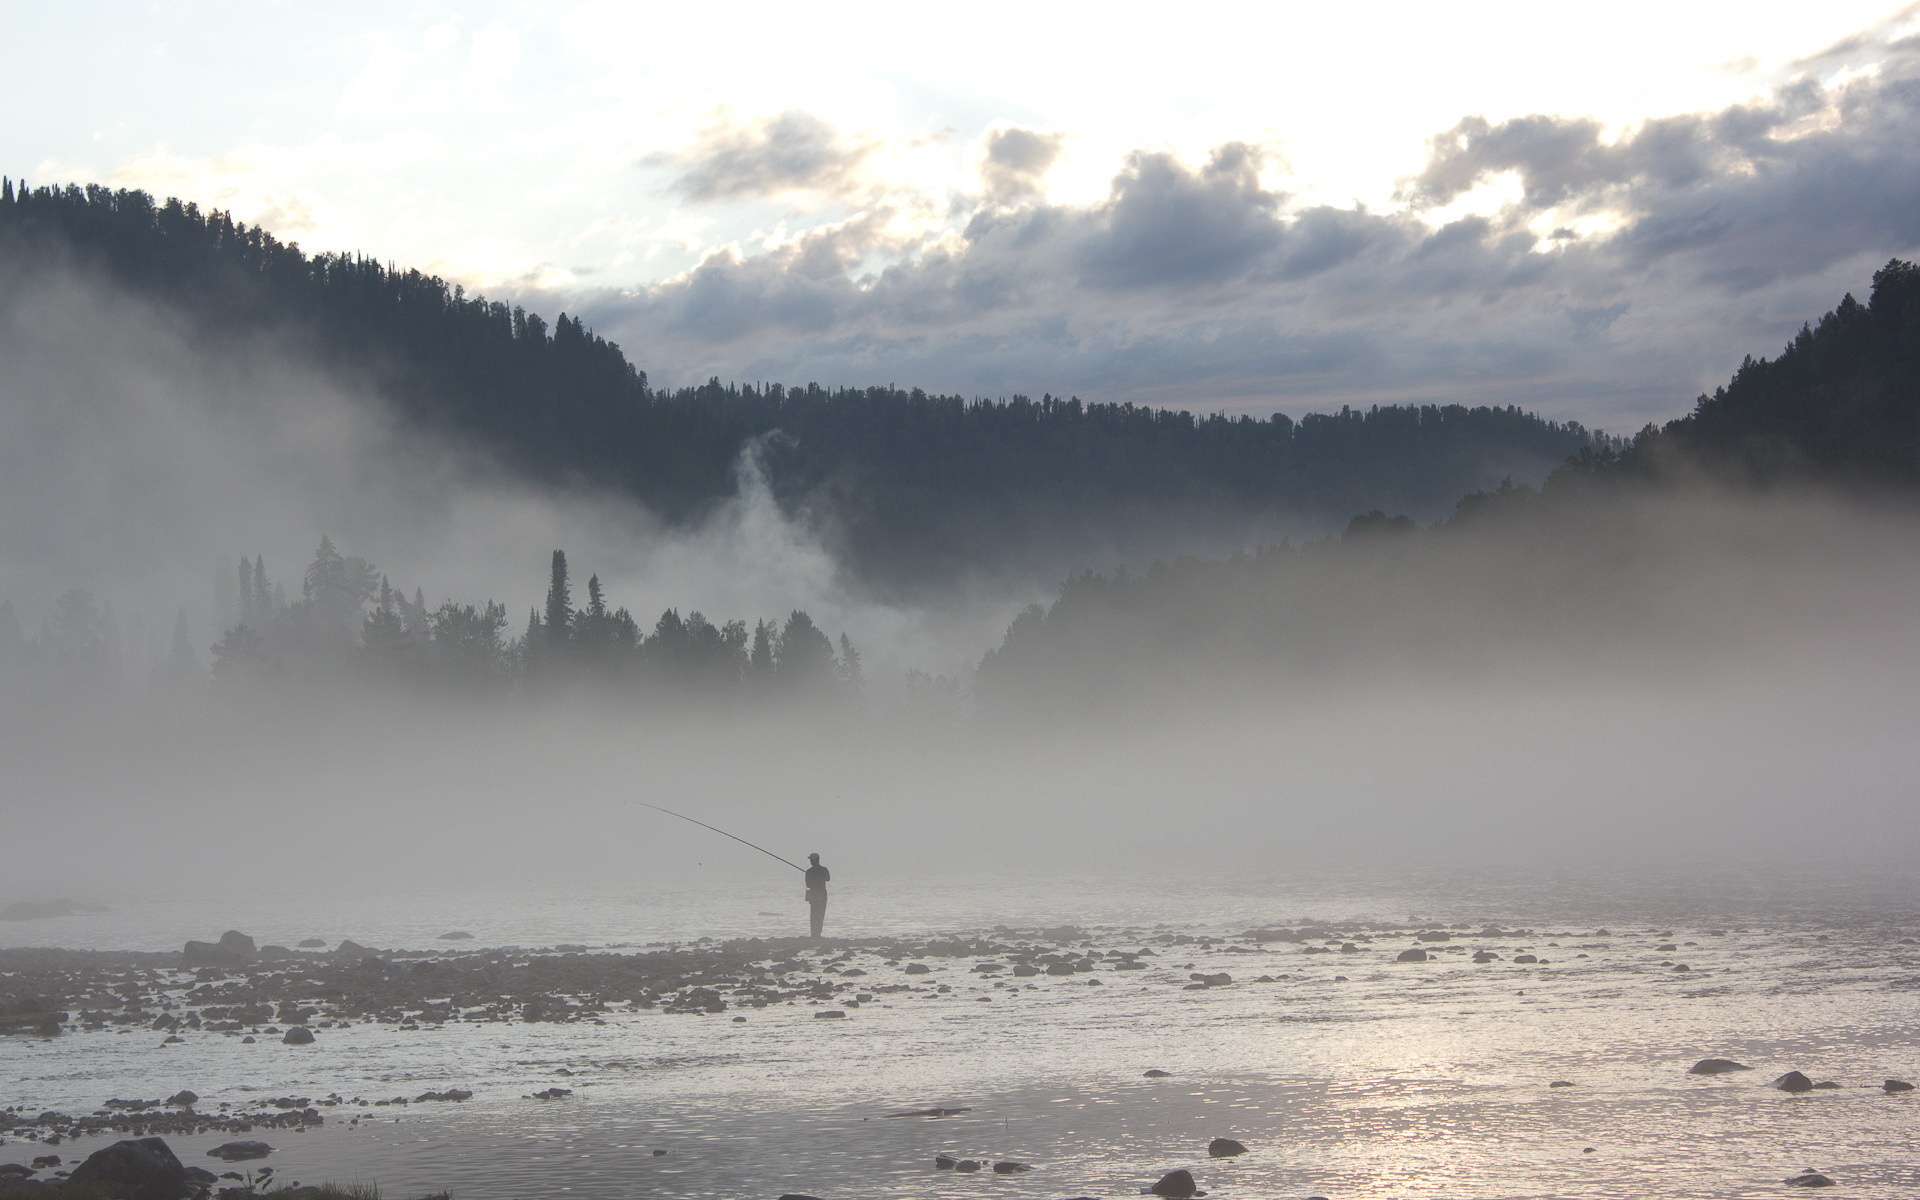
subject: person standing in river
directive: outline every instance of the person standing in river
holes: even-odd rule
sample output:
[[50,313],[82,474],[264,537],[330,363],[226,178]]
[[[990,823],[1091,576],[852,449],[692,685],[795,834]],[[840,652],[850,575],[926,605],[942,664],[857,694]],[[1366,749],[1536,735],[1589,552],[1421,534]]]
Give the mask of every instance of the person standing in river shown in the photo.
[[826,886],[831,877],[829,870],[821,864],[819,853],[809,854],[809,866],[805,871],[805,897],[809,904],[811,936],[816,939],[821,938],[827,902]]

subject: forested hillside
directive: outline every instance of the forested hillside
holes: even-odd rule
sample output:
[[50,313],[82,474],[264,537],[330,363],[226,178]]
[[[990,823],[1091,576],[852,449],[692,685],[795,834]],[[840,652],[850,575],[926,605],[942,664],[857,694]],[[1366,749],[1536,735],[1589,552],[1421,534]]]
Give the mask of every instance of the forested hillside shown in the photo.
[[1770,644],[1808,631],[1804,622],[1836,620],[1848,598],[1827,575],[1851,567],[1894,570],[1919,548],[1907,523],[1920,479],[1920,268],[1895,260],[1877,273],[1868,305],[1847,297],[1772,360],[1751,359],[1688,416],[1642,432],[1625,451],[1584,452],[1551,473],[1542,487],[1510,486],[1465,495],[1451,517],[1428,526],[1378,510],[1353,518],[1342,535],[1213,560],[1185,559],[1138,574],[1084,575],[1068,582],[1052,606],[1027,608],[980,666],[978,695],[988,709],[1094,704],[1174,693],[1182,686],[1282,688],[1309,695],[1384,671],[1458,681],[1522,670],[1568,681],[1608,670],[1661,670],[1710,645]]
[[1869,302],[1863,305],[1850,294],[1815,324],[1807,324],[1775,360],[1747,358],[1726,386],[1698,399],[1694,412],[1665,426],[1658,440],[1641,446],[1643,456],[1655,445],[1755,478],[1820,476],[1858,480],[1920,482],[1920,267],[1896,259],[1874,274]]
[[971,572],[1054,572],[1060,562],[1143,558],[1277,530],[1335,527],[1352,512],[1378,508],[1437,516],[1462,492],[1541,475],[1574,452],[1608,450],[1610,443],[1577,425],[1548,422],[1513,408],[1397,407],[1259,420],[1040,396],[988,400],[902,389],[733,384],[657,390],[624,352],[564,313],[552,320],[464,292],[440,279],[347,254],[309,254],[224,215],[133,191],[13,186],[0,187],[0,275],[68,263],[188,314],[206,346],[264,333],[281,336],[343,378],[377,387],[411,422],[463,438],[534,478],[619,488],[673,521],[690,521],[732,493],[740,449],[759,437],[773,492],[790,511],[808,511],[854,570],[870,582],[905,588],[940,586]]

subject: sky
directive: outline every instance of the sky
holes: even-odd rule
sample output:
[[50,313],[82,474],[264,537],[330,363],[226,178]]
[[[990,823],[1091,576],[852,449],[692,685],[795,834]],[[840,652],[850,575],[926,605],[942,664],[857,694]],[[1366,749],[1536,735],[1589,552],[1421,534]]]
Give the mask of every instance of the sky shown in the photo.
[[1920,255],[1920,8],[1852,0],[1823,4],[1180,5],[984,4],[965,7],[460,3],[197,3],[9,5],[9,121],[0,126],[0,173],[38,183],[103,182],[216,205],[314,251],[356,251],[432,271],[493,296],[582,315],[665,387],[721,379],[914,386],[969,395],[1041,394],[1256,413],[1408,402],[1509,403],[1620,433],[1683,411],[1748,354],[1767,355],[1892,257]]

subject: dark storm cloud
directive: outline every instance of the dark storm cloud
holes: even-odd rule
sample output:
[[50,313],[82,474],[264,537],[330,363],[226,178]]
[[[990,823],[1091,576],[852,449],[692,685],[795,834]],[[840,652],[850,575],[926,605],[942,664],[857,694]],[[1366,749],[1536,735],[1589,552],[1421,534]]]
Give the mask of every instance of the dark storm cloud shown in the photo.
[[[879,243],[878,220],[822,230],[766,254],[715,256],[687,275],[638,291],[581,298],[595,326],[616,336],[662,383],[721,376],[853,384],[892,381],[965,392],[1070,391],[1096,398],[1198,406],[1305,407],[1414,400],[1517,403],[1620,430],[1683,409],[1748,353],[1767,354],[1890,257],[1920,254],[1920,94],[1914,46],[1888,45],[1876,72],[1833,87],[1795,81],[1756,103],[1648,122],[1611,141],[1594,121],[1538,115],[1497,123],[1471,117],[1435,139],[1427,167],[1404,185],[1405,211],[1298,205],[1261,183],[1259,151],[1233,142],[1196,166],[1164,153],[1132,154],[1098,203],[1005,205],[990,195],[958,234],[917,246],[871,276],[852,277]],[[1501,211],[1433,226],[1419,216],[1508,171],[1521,181],[1521,198]],[[1045,154],[1008,144],[1009,164],[1041,162]],[[1572,232],[1592,217],[1604,217],[1602,232]]]
[[985,157],[981,169],[982,181],[989,196],[1002,200],[1015,200],[1037,193],[1042,179],[1059,156],[1064,138],[1058,134],[1045,134],[1019,128],[1008,128],[996,131],[987,137]]
[[646,165],[668,165],[682,169],[672,187],[693,201],[705,202],[770,197],[793,191],[844,192],[856,182],[859,168],[872,151],[872,146],[847,141],[821,119],[798,110],[743,125],[723,124],[706,129],[696,143],[679,151],[649,156]]

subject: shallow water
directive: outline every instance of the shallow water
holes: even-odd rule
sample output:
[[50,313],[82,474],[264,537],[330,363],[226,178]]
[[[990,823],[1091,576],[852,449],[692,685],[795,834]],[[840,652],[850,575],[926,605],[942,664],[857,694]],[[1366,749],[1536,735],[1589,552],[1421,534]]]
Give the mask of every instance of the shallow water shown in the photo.
[[[1920,1184],[1911,1148],[1920,1099],[1880,1092],[1882,1078],[1920,1076],[1917,892],[1898,877],[1808,878],[1758,871],[1453,875],[1182,881],[927,879],[842,884],[831,917],[840,932],[907,935],[1079,923],[1099,950],[1155,948],[1148,970],[1020,979],[977,977],[973,959],[927,959],[950,994],[884,993],[839,1021],[818,1021],[805,1003],[710,1016],[615,1012],[601,1024],[460,1023],[414,1030],[363,1022],[304,1048],[198,1032],[169,1047],[151,1030],[0,1038],[5,1103],[88,1112],[110,1096],[159,1097],[188,1086],[212,1104],[287,1095],[384,1098],[459,1085],[476,1092],[469,1103],[331,1110],[319,1131],[269,1134],[280,1179],[376,1181],[392,1195],[449,1187],[464,1200],[568,1193],[615,1197],[1122,1196],[1183,1165],[1217,1197],[1779,1196],[1785,1175],[1819,1167],[1853,1197],[1912,1196]],[[452,895],[250,904],[244,919],[216,902],[110,898],[112,912],[0,926],[0,942],[162,950],[238,925],[264,943],[318,936],[386,947],[433,948],[437,933],[468,928],[482,945],[611,944],[790,933],[803,908],[780,889]],[[1319,954],[1231,939],[1245,929],[1310,918],[1354,936],[1360,950]],[[1494,940],[1459,931],[1434,962],[1393,962],[1415,928],[1495,924],[1535,932]],[[935,1153],[1033,1164],[1023,1176],[957,1175],[931,1166]],[[1791,1097],[1764,1085],[1790,1068],[1844,1088]],[[1701,1056],[1735,1057],[1755,1070],[1707,1079],[1684,1073]],[[863,958],[861,988],[908,981],[898,967]],[[1242,1139],[1248,1156],[1208,1161],[1204,1145],[1216,1135]],[[887,1112],[932,1106],[972,1108],[956,1117],[885,1119]],[[222,1140],[225,1136],[171,1139],[189,1162]],[[1194,972],[1230,972],[1232,986],[1187,991]],[[17,1140],[0,1149],[0,1162],[45,1152]],[[558,1083],[576,1094],[544,1103],[523,1096]],[[1171,933],[1225,938],[1212,944],[1165,944]],[[1363,920],[1399,925],[1363,942]],[[73,1158],[104,1142],[90,1138],[58,1150]],[[1482,945],[1503,956],[1492,964],[1466,961]],[[1531,967],[1509,961],[1525,951],[1551,960]]]

